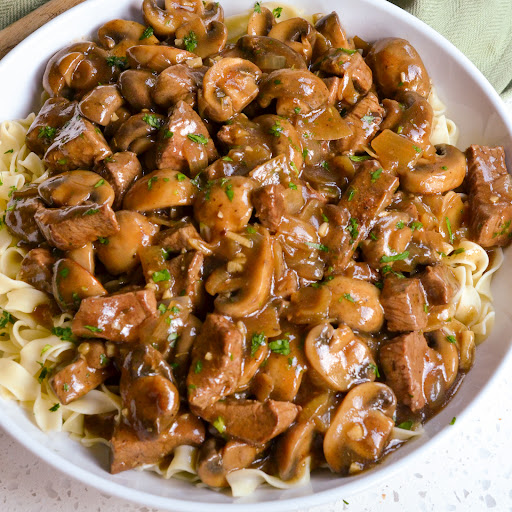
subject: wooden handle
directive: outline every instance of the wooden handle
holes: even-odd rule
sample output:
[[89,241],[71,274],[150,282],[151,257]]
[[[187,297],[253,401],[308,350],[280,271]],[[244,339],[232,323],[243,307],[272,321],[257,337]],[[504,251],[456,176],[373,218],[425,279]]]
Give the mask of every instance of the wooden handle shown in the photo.
[[50,0],[50,1],[11,25],[0,31],[0,59],[19,43],[29,35],[52,19],[69,9],[81,3],[86,0]]

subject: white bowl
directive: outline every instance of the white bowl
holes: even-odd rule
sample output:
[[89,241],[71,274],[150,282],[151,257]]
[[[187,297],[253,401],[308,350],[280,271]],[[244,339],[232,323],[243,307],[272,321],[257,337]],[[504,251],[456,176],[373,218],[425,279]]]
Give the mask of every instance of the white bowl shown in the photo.
[[[264,502],[269,509],[284,511],[307,507],[350,496],[380,482],[406,465],[411,465],[428,450],[433,450],[437,440],[447,433],[454,435],[455,429],[447,427],[452,417],[469,413],[477,416],[485,404],[474,407],[477,397],[512,356],[511,339],[512,322],[507,301],[512,283],[512,275],[507,274],[505,264],[495,277],[493,287],[496,310],[496,324],[492,335],[477,351],[476,364],[449,405],[427,424],[422,437],[407,444],[369,472],[347,478],[341,478],[327,472],[313,472],[310,486],[286,491],[261,488],[248,498],[237,499],[177,480],[166,481],[152,474],[132,471],[113,476],[106,471],[105,453],[87,449],[62,434],[43,434],[16,403],[1,401],[0,426],[36,455],[65,473],[105,492],[146,505],[176,511],[198,511],[207,506],[210,512],[221,512],[238,509],[260,511]],[[419,51],[442,99],[448,105],[448,115],[461,129],[460,147],[464,148],[471,143],[506,146],[508,166],[512,168],[512,124],[498,95],[471,62],[441,36],[421,22],[384,0],[317,0],[312,12],[329,12],[336,9],[350,35],[358,35],[367,40],[396,36],[408,39]],[[31,35],[0,62],[0,120],[14,119],[25,116],[39,105],[41,77],[47,60],[62,47],[85,36],[92,36],[101,24],[115,18],[140,19],[141,0],[89,0],[52,21]],[[252,5],[251,0],[222,0],[226,15],[235,14]],[[306,0],[294,0],[293,4],[311,14],[311,3]]]

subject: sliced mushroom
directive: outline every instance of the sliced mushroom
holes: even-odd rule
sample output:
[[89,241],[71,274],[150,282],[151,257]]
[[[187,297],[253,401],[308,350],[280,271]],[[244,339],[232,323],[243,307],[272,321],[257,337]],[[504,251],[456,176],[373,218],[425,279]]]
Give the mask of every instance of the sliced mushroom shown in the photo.
[[65,257],[71,259],[77,263],[94,276],[95,270],[95,250],[92,242],[88,242],[82,247],[68,251],[67,252]]
[[430,79],[422,60],[416,50],[407,40],[396,38],[384,38],[373,44],[366,60],[372,71],[377,86],[385,98],[392,98],[403,91],[414,91],[427,99],[430,91]]
[[393,416],[396,410],[396,398],[392,390],[384,384],[374,382],[361,384],[352,389],[344,398],[335,415],[325,436],[323,446],[325,458],[331,470],[345,474],[361,470],[369,463],[377,461],[382,454],[388,443],[394,426]]
[[452,145],[443,144],[436,146],[436,153],[434,162],[426,161],[421,161],[415,165],[413,169],[402,173],[400,177],[400,183],[403,189],[414,194],[425,194],[429,195],[443,193],[456,188],[462,184],[465,178],[467,168],[465,154]]
[[203,82],[203,89],[198,91],[198,102],[200,114],[218,122],[223,122],[240,112],[255,99],[259,91],[257,83],[262,75],[258,67],[249,61],[237,58],[223,58],[216,63],[206,72]]
[[156,140],[156,136],[158,131],[165,121],[164,116],[158,114],[140,113],[132,116],[120,126],[116,133],[111,141],[111,146],[117,151],[131,151],[137,154],[140,154],[148,150]]
[[329,313],[329,307],[331,300],[331,293],[329,289],[323,286],[305,287],[301,288],[290,296],[290,305],[288,309],[287,316],[288,320],[294,323],[301,324],[314,324],[327,318]]
[[246,226],[251,216],[253,209],[250,199],[250,195],[256,184],[253,179],[240,176],[233,176],[229,178],[222,178],[207,185],[205,190],[200,192],[194,204],[194,218],[208,229],[211,239],[215,239],[229,231],[238,232]]
[[128,63],[131,68],[144,68],[156,73],[160,73],[170,66],[186,62],[187,60],[196,59],[196,55],[185,50],[168,46],[157,45],[153,46],[136,45],[131,47],[127,51],[127,55]]
[[207,24],[201,18],[197,17],[187,23],[180,26],[176,31],[176,38],[175,42],[176,46],[183,47],[191,51],[201,58],[205,58],[211,55],[216,54],[223,50],[226,44],[228,35],[227,29],[223,22],[213,21]]
[[222,448],[218,439],[212,438],[204,443],[199,452],[197,464],[197,473],[202,482],[212,487],[220,488],[229,486],[226,477],[230,472],[248,467],[256,458],[260,450],[257,447],[247,443],[234,440],[228,441]]
[[50,96],[68,96],[75,90],[82,92],[92,89],[100,83],[108,83],[113,78],[115,69],[107,61],[108,53],[94,43],[86,41],[74,44],[63,49],[54,55],[48,62],[43,78],[43,87]]
[[[237,318],[241,318],[255,312],[263,307],[266,303],[270,294],[273,272],[272,243],[268,231],[262,228],[255,233],[246,236],[252,248],[243,247],[246,260],[242,272],[237,272],[227,276],[229,280],[233,281],[235,286],[227,293],[219,294],[215,300],[215,307],[220,313]],[[210,293],[208,280],[206,284],[206,290]]]
[[100,205],[106,204],[111,207],[114,200],[114,191],[109,183],[94,172],[78,170],[76,171],[69,171],[49,178],[39,185],[38,190],[40,196],[46,203],[49,207],[75,206],[87,203],[92,203]]
[[103,126],[107,126],[110,122],[114,114],[124,103],[123,98],[115,85],[106,85],[95,87],[91,92],[87,93],[79,104],[80,111],[83,116],[96,123]]
[[74,311],[78,310],[81,300],[87,297],[105,296],[108,293],[98,280],[94,276],[73,260],[66,258],[57,261],[53,267],[52,289],[55,299],[63,311],[73,310]]
[[336,330],[328,322],[316,326],[308,333],[304,348],[310,365],[310,370],[314,371],[315,376],[326,386],[336,391],[346,391],[361,383],[375,380],[376,366],[369,347],[362,339],[355,335],[348,326],[341,326]]
[[336,48],[352,49],[353,45],[348,40],[345,32],[341,24],[338,14],[335,12],[331,12],[331,13],[322,17],[315,22],[315,29],[329,42],[331,47]]
[[154,88],[156,83],[157,77],[149,71],[143,70],[127,70],[120,74],[118,82],[121,93],[126,100],[135,111],[138,111],[146,109],[151,109],[153,105],[152,96],[152,91]]
[[157,0],[144,0],[142,9],[145,22],[153,28],[156,35],[160,37],[169,37],[173,35],[178,27],[204,13],[204,6],[202,0],[186,0],[170,1],[166,0],[165,10],[158,6]]
[[296,70],[305,70],[307,67],[303,58],[296,52],[282,42],[272,38],[264,36],[255,36],[247,35],[241,37],[237,42],[234,48],[224,51],[221,55],[224,57],[237,57],[246,59],[252,62],[264,73],[270,73],[275,70],[286,68],[292,68]]
[[147,27],[134,21],[118,19],[114,19],[104,24],[98,31],[98,42],[113,55],[119,57],[124,57],[128,48],[134,45],[156,45],[160,41],[152,34],[147,33]]
[[116,234],[105,239],[98,240],[97,248],[98,258],[103,263],[110,274],[116,275],[133,271],[140,264],[139,252],[141,247],[150,245],[153,237],[158,230],[158,226],[152,223],[145,216],[133,211],[122,210],[115,213],[120,229]]
[[281,22],[274,26],[268,34],[269,37],[274,38],[283,42],[303,57],[308,64],[311,60],[316,39],[316,32],[312,25],[306,19],[299,17],[295,17]]
[[[444,367],[443,378],[444,382],[443,391],[448,390],[455,380],[457,376],[459,368],[459,352],[457,346],[457,337],[451,335],[443,329],[426,334],[430,342],[429,344],[441,357]],[[432,393],[428,393],[428,388],[433,386],[438,387],[439,385],[429,381],[428,375],[425,379],[425,393],[432,395]],[[442,395],[443,394],[438,392],[437,395]],[[430,380],[436,380],[431,378]]]
[[357,279],[341,276],[337,276],[325,285],[329,288],[332,294],[332,298],[329,312],[329,316],[336,321],[346,323],[349,327],[365,332],[376,332],[380,330],[384,321],[384,312],[379,300],[380,291],[377,287],[370,283]]
[[313,110],[327,105],[329,98],[329,90],[323,81],[316,75],[306,70],[289,69],[275,70],[267,76],[262,82],[260,86],[260,92],[258,98],[258,102],[263,108],[267,108],[273,100],[276,100],[276,111],[278,115],[285,116],[292,116],[298,108],[301,113],[306,114]]
[[282,480],[289,480],[299,475],[307,457],[311,453],[315,431],[315,423],[312,421],[298,422],[282,435],[278,442],[276,453],[279,475]]
[[125,210],[148,211],[182,205],[191,205],[197,192],[197,188],[188,177],[181,173],[170,169],[160,169],[146,175],[135,183],[126,194],[123,202],[123,206]]
[[248,21],[247,34],[253,36],[268,36],[272,28],[276,23],[275,18],[271,10],[266,7],[263,6],[262,5],[258,11],[254,10],[251,14]]
[[208,68],[204,67],[197,69],[193,69],[189,66],[185,64],[178,64],[167,67],[159,76],[152,94],[154,102],[159,106],[163,108],[169,108],[177,104],[178,102],[183,101],[187,103],[192,107],[196,105],[198,89],[202,86],[205,73]]

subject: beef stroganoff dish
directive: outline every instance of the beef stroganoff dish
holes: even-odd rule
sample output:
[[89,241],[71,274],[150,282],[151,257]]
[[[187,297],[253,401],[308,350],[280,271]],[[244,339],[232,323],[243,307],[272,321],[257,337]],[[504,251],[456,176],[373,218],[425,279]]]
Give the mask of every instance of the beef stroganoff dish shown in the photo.
[[400,36],[370,42],[348,36],[337,12],[305,16],[285,6],[256,3],[249,13],[226,19],[219,3],[143,0],[144,23],[115,19],[100,27],[94,40],[73,43],[50,58],[44,74],[42,108],[27,119],[0,123],[0,309],[0,393],[5,398],[20,401],[43,431],[65,431],[85,445],[104,444],[110,455],[110,471],[152,470],[167,478],[177,475],[216,489],[231,488],[234,495],[248,494],[262,481],[279,488],[303,485],[318,467],[347,477],[367,469],[422,431],[422,425],[451,399],[475,360],[476,346],[487,338],[495,320],[490,285],[512,235],[512,190],[502,147],[456,148],[458,129],[448,118],[417,50]]

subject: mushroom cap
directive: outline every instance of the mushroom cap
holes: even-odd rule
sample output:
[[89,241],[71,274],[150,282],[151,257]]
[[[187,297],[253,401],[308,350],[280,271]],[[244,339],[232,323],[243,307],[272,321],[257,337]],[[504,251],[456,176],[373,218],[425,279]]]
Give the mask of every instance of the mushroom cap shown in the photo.
[[153,35],[142,38],[146,29],[144,25],[130,20],[114,19],[101,26],[98,31],[98,42],[113,55],[120,57],[124,57],[128,48],[136,44],[145,45],[155,45],[159,43],[158,39]]
[[316,39],[316,32],[312,25],[306,19],[299,17],[294,17],[283,21],[273,26],[268,35],[270,37],[282,41],[304,58],[308,64],[311,60]]
[[323,36],[324,36],[333,48],[341,48],[350,49],[354,47],[347,39],[346,34],[341,24],[338,14],[336,12],[332,12],[324,16],[317,20],[315,24],[315,29]]
[[115,85],[102,85],[96,87],[85,95],[79,104],[79,108],[82,115],[91,121],[103,126],[107,126],[110,122],[114,113],[124,104],[124,100],[118,89]]
[[147,70],[137,69],[130,69],[121,73],[118,80],[118,83],[121,93],[125,99],[135,111],[147,110],[152,109],[153,105],[152,96],[152,92],[155,86],[157,78],[154,74]]
[[156,0],[144,0],[142,8],[143,15],[145,22],[153,28],[155,34],[159,37],[169,37],[173,36],[177,28],[195,18],[204,14],[204,5],[202,0],[166,0],[165,5],[165,9],[160,8]]
[[221,52],[224,48],[226,44],[228,36],[228,32],[226,26],[221,21],[210,21],[207,25],[203,19],[197,17],[180,26],[176,31],[176,38],[175,43],[178,47],[183,45],[186,37],[194,37],[194,46],[193,53],[202,58]]
[[341,326],[335,330],[330,323],[322,323],[312,328],[307,335],[304,348],[310,367],[323,384],[336,391],[346,391],[361,383],[375,380],[375,362],[368,346],[362,339],[355,335],[348,326]]
[[186,62],[188,60],[197,58],[195,54],[182,49],[160,45],[151,46],[139,45],[133,45],[127,51],[127,55],[128,63],[131,68],[143,68],[159,74],[170,66]]
[[382,454],[390,438],[394,425],[393,416],[396,410],[396,398],[392,390],[383,383],[371,382],[358,385],[349,391],[338,408],[325,435],[323,446],[325,458],[332,471],[347,473],[353,463],[363,465],[377,460]]
[[257,66],[248,60],[227,57],[221,59],[208,69],[203,80],[203,89],[199,93],[199,109],[202,114],[218,122],[223,122],[240,112],[255,99],[259,91],[257,84],[261,76],[261,72]]
[[249,18],[248,23],[247,30],[247,34],[253,36],[268,36],[268,35],[272,28],[276,24],[275,17],[271,10],[266,7],[261,6],[259,12],[254,9]]
[[147,120],[148,113],[141,113],[130,116],[126,121],[122,123],[111,140],[111,147],[117,151],[131,151],[138,155],[148,150],[156,140],[157,133],[160,129],[154,125],[158,124],[164,125],[165,117],[159,114],[150,114],[156,123],[148,123]]

